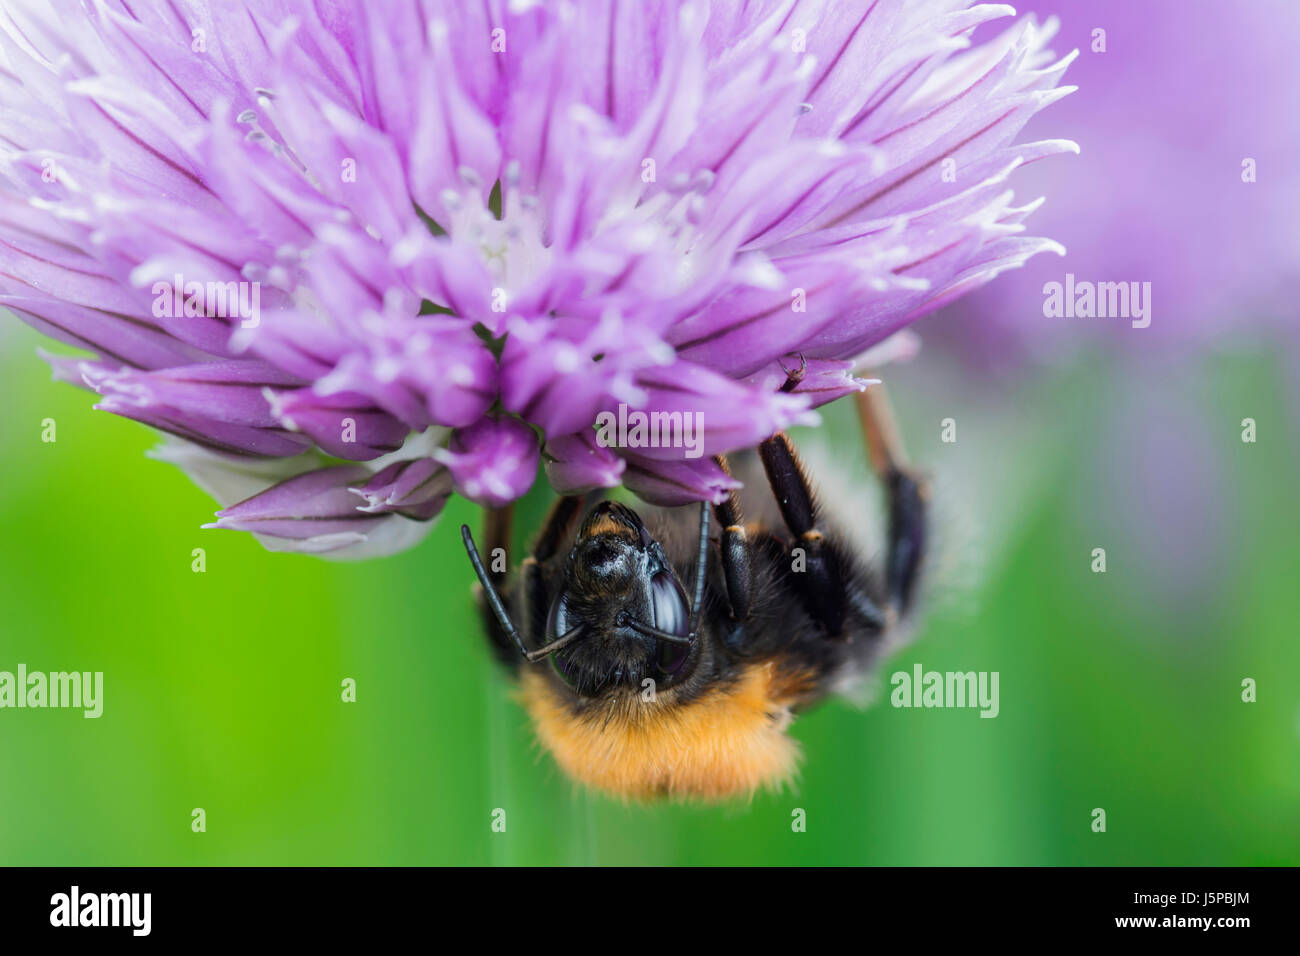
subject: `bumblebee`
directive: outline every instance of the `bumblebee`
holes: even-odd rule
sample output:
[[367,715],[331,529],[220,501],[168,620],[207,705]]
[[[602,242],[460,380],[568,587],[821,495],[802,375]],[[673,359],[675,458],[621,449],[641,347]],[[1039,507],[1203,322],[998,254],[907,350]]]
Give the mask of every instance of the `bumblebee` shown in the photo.
[[[794,716],[867,672],[909,610],[925,554],[927,483],[905,466],[887,400],[878,384],[856,396],[869,463],[886,488],[888,519],[884,568],[874,568],[858,557],[845,535],[825,519],[811,481],[788,436],[778,432],[753,450],[717,462],[726,470],[748,480],[722,504],[634,510],[601,494],[562,497],[554,504],[529,555],[514,574],[487,572],[468,526],[461,534],[481,587],[480,607],[493,652],[518,675],[520,697],[542,745],[570,777],[594,789],[632,800],[676,799],[725,800],[789,781],[800,755],[788,731]],[[510,511],[489,511],[485,532],[490,548],[506,548],[510,539]],[[783,386],[789,391],[800,379],[794,371]]]

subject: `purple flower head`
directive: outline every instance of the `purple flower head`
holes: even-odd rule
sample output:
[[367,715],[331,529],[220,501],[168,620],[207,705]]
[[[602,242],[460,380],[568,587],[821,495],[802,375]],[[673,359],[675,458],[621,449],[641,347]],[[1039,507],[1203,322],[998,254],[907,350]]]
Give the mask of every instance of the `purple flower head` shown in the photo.
[[[757,3],[392,1],[3,0],[0,12],[0,305],[95,359],[54,359],[57,375],[99,392],[102,406],[180,437],[161,451],[227,505],[216,526],[252,530],[279,548],[351,555],[409,546],[454,491],[490,506],[516,499],[534,480],[540,460],[559,490],[625,485],[649,500],[672,503],[718,497],[732,484],[710,459],[813,417],[812,408],[862,387],[852,360],[932,309],[1057,244],[1021,234],[1030,206],[1013,206],[1007,179],[1022,164],[1076,147],[1066,140],[1013,143],[1028,118],[1070,89],[1056,86],[1066,66],[1044,48],[1054,29],[1023,19],[974,47],[971,31],[1016,11],[966,0],[771,0]],[[593,440],[596,419],[622,409],[699,422],[695,457],[670,443],[611,447]],[[785,369],[806,362],[800,387],[784,393]]]

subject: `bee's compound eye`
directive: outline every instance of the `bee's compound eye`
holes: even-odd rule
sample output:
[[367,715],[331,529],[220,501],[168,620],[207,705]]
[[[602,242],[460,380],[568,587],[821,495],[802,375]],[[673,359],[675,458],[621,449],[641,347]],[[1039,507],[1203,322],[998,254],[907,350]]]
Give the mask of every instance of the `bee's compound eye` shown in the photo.
[[[690,614],[685,595],[674,576],[667,572],[659,572],[651,579],[651,591],[654,615],[654,627],[676,635],[687,636],[690,625]],[[684,644],[675,644],[660,640],[659,645],[659,667],[665,674],[672,675],[680,671],[690,654],[691,646]]]
[[548,643],[555,640],[566,632],[569,626],[567,604],[568,592],[562,592],[553,602],[549,610],[546,629],[546,642]]
[[569,662],[563,650],[551,655],[552,668],[562,680],[571,687],[576,688],[578,683],[576,670]]
[[[562,592],[552,604],[548,616],[546,630],[546,642],[550,642],[565,634],[570,625],[567,604],[567,592]],[[569,663],[565,650],[560,650],[550,655],[551,664],[556,673],[571,687],[577,687],[577,670]]]
[[664,570],[654,575],[651,581],[651,591],[654,617],[653,624],[656,628],[674,634],[684,636],[688,633],[690,624],[689,610],[685,593],[674,576]]

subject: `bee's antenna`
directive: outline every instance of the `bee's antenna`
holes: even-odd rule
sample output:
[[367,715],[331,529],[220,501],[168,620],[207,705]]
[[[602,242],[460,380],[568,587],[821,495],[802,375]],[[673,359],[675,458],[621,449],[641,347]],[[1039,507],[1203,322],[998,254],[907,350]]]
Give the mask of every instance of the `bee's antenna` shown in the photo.
[[526,649],[517,631],[512,623],[500,598],[490,581],[468,526],[463,524],[461,528],[462,538],[471,562],[491,608],[504,631],[525,657],[529,657],[529,653]]
[[653,637],[671,643],[685,645],[690,645],[690,638],[677,635],[628,617],[625,624],[644,636]]
[[690,620],[690,638],[694,639],[697,635],[701,608],[703,601],[707,558],[708,554],[709,514],[710,509],[709,502],[703,501],[700,505],[700,524],[698,558],[695,585]]
[[525,656],[531,663],[535,663],[546,658],[553,653],[572,643],[582,636],[584,625],[579,623],[555,640],[532,652],[525,652]]

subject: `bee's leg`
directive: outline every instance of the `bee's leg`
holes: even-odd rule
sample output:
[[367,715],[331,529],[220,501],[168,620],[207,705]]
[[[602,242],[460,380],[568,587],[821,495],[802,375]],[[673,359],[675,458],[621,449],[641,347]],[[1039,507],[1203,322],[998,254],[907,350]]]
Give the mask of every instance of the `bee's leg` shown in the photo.
[[925,554],[927,517],[928,483],[908,467],[891,407],[883,385],[874,385],[854,396],[871,467],[886,487],[889,501],[889,515],[886,584],[891,613],[896,616],[905,613],[911,605],[915,583]]
[[860,625],[874,631],[884,630],[886,618],[857,583],[851,558],[840,545],[826,538],[818,526],[818,510],[810,483],[788,437],[779,432],[759,445],[760,457],[784,521],[794,539],[788,551],[792,564],[792,580],[802,593],[807,611],[832,638],[844,637],[846,620],[852,614]]
[[[722,565],[733,621],[743,621],[749,616],[753,578],[753,560],[743,520],[743,515],[738,497],[732,492],[724,502],[713,507],[722,530],[720,540]],[[725,457],[719,456],[714,460],[727,475],[731,474]]]
[[521,564],[523,583],[523,617],[526,636],[536,648],[546,643],[545,624],[550,602],[541,567],[555,556],[581,511],[584,499],[580,496],[563,496],[556,501],[544,522],[532,552]]

